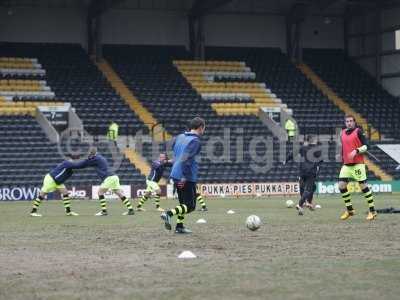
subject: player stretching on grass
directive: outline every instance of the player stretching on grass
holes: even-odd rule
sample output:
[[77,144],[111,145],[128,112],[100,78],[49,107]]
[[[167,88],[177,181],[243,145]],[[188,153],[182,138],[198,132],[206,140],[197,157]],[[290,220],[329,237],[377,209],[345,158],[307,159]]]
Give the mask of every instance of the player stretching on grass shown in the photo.
[[158,160],[153,161],[150,173],[146,180],[146,189],[142,197],[137,206],[137,211],[144,211],[146,210],[142,207],[147,200],[152,196],[154,197],[157,210],[162,212],[165,210],[160,207],[161,190],[158,184],[163,175],[165,168],[172,165],[172,160],[168,160],[165,153],[161,153]]
[[369,212],[366,219],[369,220],[374,220],[377,216],[374,206],[374,202],[372,192],[367,185],[366,167],[365,167],[363,155],[367,150],[367,142],[365,137],[360,128],[356,126],[355,118],[351,115],[347,115],[345,118],[345,129],[343,129],[341,133],[342,155],[343,164],[339,176],[339,188],[347,210],[340,216],[341,220],[347,220],[355,214],[351,201],[351,195],[347,188],[348,181],[353,180],[358,181],[364,195],[368,203],[369,208]]
[[66,160],[59,164],[47,174],[44,178],[42,187],[38,197],[33,201],[33,206],[30,215],[34,217],[41,217],[42,215],[37,212],[41,201],[45,199],[48,193],[58,190],[62,198],[66,213],[67,216],[77,216],[79,215],[71,210],[70,195],[64,184],[64,182],[72,176],[74,169],[81,169],[85,167],[86,163],[83,159],[83,161],[74,162],[71,158],[70,160]]
[[198,168],[195,158],[199,154],[201,149],[200,136],[204,134],[205,128],[205,122],[202,118],[196,117],[190,121],[189,127],[189,131],[177,136],[173,144],[174,162],[170,177],[172,178],[177,189],[178,197],[180,205],[161,214],[161,218],[164,220],[166,229],[171,231],[172,225],[172,216],[177,215],[176,233],[182,234],[191,233],[191,231],[183,225],[185,215],[196,209],[196,187]]
[[111,190],[118,195],[124,205],[127,207],[128,211],[124,212],[123,215],[134,215],[134,211],[131,202],[124,195],[120,185],[119,178],[114,172],[110,170],[107,160],[101,155],[97,153],[97,149],[93,147],[90,151],[87,161],[87,166],[91,166],[95,167],[98,175],[101,179],[102,183],[98,192],[99,197],[101,205],[101,211],[95,214],[97,216],[108,216],[106,200],[104,195],[107,191]]

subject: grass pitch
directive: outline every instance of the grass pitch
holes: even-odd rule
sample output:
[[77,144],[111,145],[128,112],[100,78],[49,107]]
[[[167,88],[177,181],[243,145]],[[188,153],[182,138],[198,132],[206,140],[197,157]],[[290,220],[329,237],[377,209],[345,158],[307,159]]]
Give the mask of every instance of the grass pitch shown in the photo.
[[[206,199],[210,210],[206,213],[194,212],[187,219],[187,226],[194,230],[192,235],[178,236],[165,230],[152,203],[146,203],[147,211],[133,216],[121,216],[123,208],[120,202],[109,202],[110,217],[93,217],[99,209],[99,203],[95,201],[72,201],[73,209],[82,215],[78,217],[64,217],[61,201],[51,201],[42,203],[40,211],[45,217],[33,218],[28,216],[31,204],[27,202],[0,202],[0,299],[216,299],[398,299],[400,292],[400,215],[380,215],[375,222],[365,221],[366,202],[360,197],[354,197],[354,204],[358,214],[349,221],[340,221],[339,216],[344,208],[339,196],[316,197],[316,202],[322,205],[322,209],[312,212],[307,211],[304,217],[298,216],[295,209],[287,209],[284,204],[286,198],[272,198]],[[399,195],[376,195],[376,207],[400,206]],[[264,224],[257,232],[251,232],[244,226],[245,218],[251,214],[259,215]],[[176,257],[182,250],[190,250],[199,257],[191,260],[181,260]],[[176,201],[161,201],[164,207],[174,206]],[[194,224],[198,218],[205,218],[208,224]],[[231,208],[237,213],[230,215],[225,213]]]

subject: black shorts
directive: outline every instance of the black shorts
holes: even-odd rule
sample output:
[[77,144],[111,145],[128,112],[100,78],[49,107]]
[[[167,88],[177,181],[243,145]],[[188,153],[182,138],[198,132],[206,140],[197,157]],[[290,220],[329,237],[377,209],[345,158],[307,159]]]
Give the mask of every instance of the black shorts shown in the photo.
[[306,190],[311,193],[314,193],[316,189],[316,183],[315,185],[316,178],[317,177],[313,175],[309,175],[307,176],[300,176],[300,195],[302,195]]
[[[194,182],[185,182],[183,189],[176,187],[178,195],[179,203],[182,204],[186,205],[188,209],[188,212],[195,210],[196,206],[196,192],[197,194],[196,187],[196,183]],[[174,185],[176,186],[176,183]]]

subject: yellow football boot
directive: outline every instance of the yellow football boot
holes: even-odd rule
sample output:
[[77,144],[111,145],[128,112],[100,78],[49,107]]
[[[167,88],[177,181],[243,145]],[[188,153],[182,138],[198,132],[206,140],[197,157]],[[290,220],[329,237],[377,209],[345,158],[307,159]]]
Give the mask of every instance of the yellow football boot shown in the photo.
[[355,211],[354,210],[350,211],[346,210],[341,216],[340,219],[342,220],[346,220],[353,216],[355,213]]
[[369,212],[366,218],[366,220],[370,221],[376,219],[377,215],[377,213],[375,212]]

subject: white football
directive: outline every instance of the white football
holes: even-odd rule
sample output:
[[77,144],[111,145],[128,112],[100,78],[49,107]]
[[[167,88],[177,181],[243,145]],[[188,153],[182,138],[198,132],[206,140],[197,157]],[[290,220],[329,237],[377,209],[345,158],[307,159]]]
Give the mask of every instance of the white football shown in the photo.
[[318,204],[316,205],[315,206],[316,209],[320,209],[321,207],[322,206]]
[[259,217],[255,215],[249,215],[246,220],[246,224],[247,228],[253,231],[254,231],[260,228],[261,224],[261,221]]
[[288,208],[292,208],[294,205],[294,201],[289,199],[289,200],[286,201],[286,207]]

